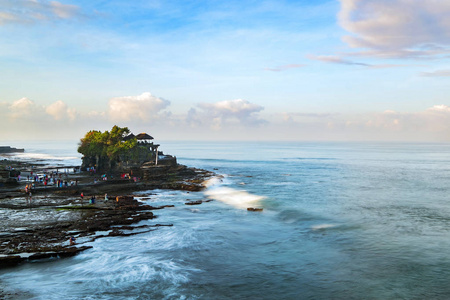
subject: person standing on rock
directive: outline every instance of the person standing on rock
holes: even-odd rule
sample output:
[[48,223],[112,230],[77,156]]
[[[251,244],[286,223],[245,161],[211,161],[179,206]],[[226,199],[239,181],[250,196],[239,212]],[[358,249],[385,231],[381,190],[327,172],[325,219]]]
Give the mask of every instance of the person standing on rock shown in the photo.
[[80,200],[82,206],[83,204],[84,194],[82,191],[80,197],[82,198]]

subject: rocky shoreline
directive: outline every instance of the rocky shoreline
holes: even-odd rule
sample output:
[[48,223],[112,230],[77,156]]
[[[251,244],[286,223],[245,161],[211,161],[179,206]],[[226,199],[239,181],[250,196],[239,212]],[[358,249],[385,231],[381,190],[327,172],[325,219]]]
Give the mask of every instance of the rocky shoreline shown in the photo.
[[23,148],[19,149],[20,148],[15,148],[8,146],[0,146],[0,152],[1,154],[10,153],[17,153],[15,152],[23,153],[24,151],[24,149]]
[[[181,165],[160,167],[155,174],[145,180],[115,178],[106,180],[98,180],[95,174],[87,172],[62,174],[63,180],[69,180],[77,184],[60,187],[37,185],[31,190],[32,194],[31,200],[27,199],[30,195],[25,193],[25,187],[30,182],[25,180],[12,184],[4,184],[0,189],[0,268],[12,267],[27,261],[55,257],[69,257],[92,247],[84,244],[105,236],[124,236],[137,234],[154,230],[161,226],[172,226],[172,224],[161,224],[136,226],[132,225],[141,221],[157,218],[153,211],[167,207],[157,207],[146,205],[133,199],[133,193],[146,190],[163,189],[198,191],[204,189],[204,181],[214,176],[213,172],[191,168]],[[0,167],[11,166],[24,170],[30,169],[32,165],[21,162],[2,161]],[[76,243],[70,243],[69,238],[74,236]],[[91,197],[95,197],[95,203],[89,204]],[[82,192],[86,196],[82,200],[80,196]]]

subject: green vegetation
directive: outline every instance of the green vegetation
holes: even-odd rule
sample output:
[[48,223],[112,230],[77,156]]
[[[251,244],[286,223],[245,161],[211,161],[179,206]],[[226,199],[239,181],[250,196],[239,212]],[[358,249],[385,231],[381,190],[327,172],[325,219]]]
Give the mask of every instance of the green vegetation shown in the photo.
[[130,161],[135,162],[151,158],[152,154],[147,147],[138,144],[136,137],[125,139],[130,133],[130,130],[126,127],[119,127],[115,125],[111,130],[103,132],[94,130],[89,131],[80,141],[78,149],[79,153],[83,154],[83,167],[93,167],[98,170],[105,171],[111,170],[124,162],[128,163]]

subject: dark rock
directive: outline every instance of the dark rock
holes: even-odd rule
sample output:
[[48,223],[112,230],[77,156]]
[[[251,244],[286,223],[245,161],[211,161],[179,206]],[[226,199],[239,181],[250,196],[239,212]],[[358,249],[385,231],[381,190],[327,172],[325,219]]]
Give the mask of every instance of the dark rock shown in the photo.
[[65,249],[57,252],[58,256],[62,258],[67,257],[75,256],[77,254],[88,249],[94,248],[91,246],[83,246],[81,247],[75,247],[63,248]]
[[263,210],[263,208],[255,208],[249,207],[251,208],[247,208],[247,211],[249,211],[262,212]]
[[199,205],[203,203],[203,201],[201,200],[197,200],[199,201],[190,201],[185,203],[185,205]]
[[22,152],[20,153],[24,152],[24,149],[13,148],[9,146],[0,146],[0,153],[7,153]]
[[23,259],[20,256],[16,255],[7,255],[9,256],[4,256],[0,257],[0,269],[14,266],[18,265]]
[[18,170],[11,170],[9,176],[12,177],[17,177],[22,173]]
[[140,206],[140,202],[139,201],[135,200],[133,196],[117,196],[116,199],[116,206],[122,209],[125,208],[129,209],[136,208]]

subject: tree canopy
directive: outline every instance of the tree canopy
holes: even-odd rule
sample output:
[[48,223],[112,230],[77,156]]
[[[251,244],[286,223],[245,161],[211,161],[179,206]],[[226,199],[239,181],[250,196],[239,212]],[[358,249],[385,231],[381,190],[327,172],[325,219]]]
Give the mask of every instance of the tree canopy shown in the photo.
[[132,151],[129,151],[137,147],[137,139],[133,138],[125,140],[125,138],[130,134],[130,130],[126,127],[118,127],[116,124],[110,131],[100,132],[102,131],[93,130],[89,131],[80,141],[78,149],[79,153],[83,154],[84,159],[95,160],[98,167],[104,166],[110,168],[114,162],[119,162],[121,157],[128,157]]

